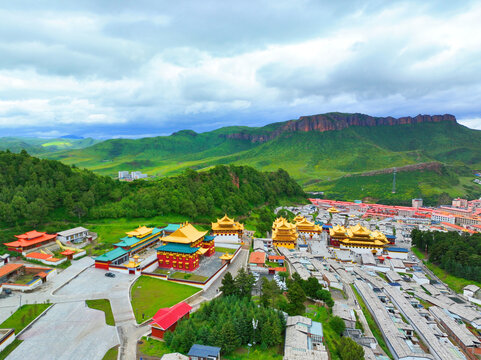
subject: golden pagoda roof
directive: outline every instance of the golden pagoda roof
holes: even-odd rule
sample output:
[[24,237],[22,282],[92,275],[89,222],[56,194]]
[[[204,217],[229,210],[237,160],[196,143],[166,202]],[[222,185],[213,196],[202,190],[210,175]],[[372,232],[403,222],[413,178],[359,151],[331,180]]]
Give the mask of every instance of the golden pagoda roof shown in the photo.
[[374,230],[376,231],[371,232],[370,236],[373,240],[374,239],[384,242],[382,243],[387,243],[388,241],[385,235],[386,234],[384,234],[378,230]]
[[175,243],[190,244],[198,240],[206,235],[207,231],[201,231],[197,230],[194,226],[187,222],[181,225],[181,227],[168,236],[162,238],[162,241],[164,242],[171,243],[169,242]]
[[300,222],[306,219],[304,216],[298,215],[294,218],[294,222]]
[[346,230],[344,226],[338,225],[336,225],[332,227],[334,228],[329,229],[330,235],[333,236],[341,236],[341,235],[345,236],[346,232]]
[[288,230],[295,230],[296,226],[293,224],[289,222],[285,218],[281,217],[281,218],[276,219],[273,224],[273,229]]
[[149,228],[145,226],[139,226],[138,228],[132,231],[125,233],[130,237],[136,237],[141,238],[151,233],[153,229],[154,228]]
[[297,229],[300,230],[323,231],[322,230],[322,228],[318,225],[310,221],[305,218],[302,219],[302,220],[296,223]]
[[327,210],[327,211],[331,213],[339,213],[339,210],[337,208],[333,207],[332,207]]
[[202,255],[206,253],[209,249],[207,248],[202,248],[202,247],[196,252],[201,255]]
[[369,236],[371,232],[370,230],[364,227],[358,223],[358,224],[347,229],[347,232],[349,237],[364,236]]
[[224,260],[230,260],[232,259],[234,255],[232,254],[225,253],[219,257],[219,259]]
[[280,229],[274,229],[273,233],[272,234],[272,239],[276,241],[295,241],[298,237],[298,235],[296,231],[277,231]]
[[220,230],[224,229],[235,230],[242,230],[244,229],[244,225],[238,222],[236,222],[225,214],[223,218],[219,219],[218,218],[216,223],[212,223],[212,230]]

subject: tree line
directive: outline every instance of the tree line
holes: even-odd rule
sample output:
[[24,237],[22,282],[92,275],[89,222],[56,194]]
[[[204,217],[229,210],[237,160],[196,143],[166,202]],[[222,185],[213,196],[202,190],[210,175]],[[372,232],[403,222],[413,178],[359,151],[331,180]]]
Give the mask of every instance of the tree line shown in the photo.
[[449,273],[455,276],[481,282],[481,234],[477,233],[471,235],[467,233],[460,234],[456,232],[421,231],[413,228],[411,235],[413,244],[420,250],[426,252],[429,256],[429,261],[439,266]]
[[0,224],[5,226],[22,225],[35,227],[51,220],[74,220],[80,222],[86,219],[151,217],[159,215],[175,214],[184,215],[195,221],[203,222],[226,213],[233,215],[245,215],[253,208],[265,204],[276,205],[282,198],[304,200],[305,195],[301,188],[284,170],[264,174],[246,166],[217,166],[207,171],[199,172],[189,169],[178,176],[149,181],[119,182],[109,177],[97,175],[90,171],[63,164],[59,161],[42,159],[30,156],[24,151],[18,154],[0,150]]

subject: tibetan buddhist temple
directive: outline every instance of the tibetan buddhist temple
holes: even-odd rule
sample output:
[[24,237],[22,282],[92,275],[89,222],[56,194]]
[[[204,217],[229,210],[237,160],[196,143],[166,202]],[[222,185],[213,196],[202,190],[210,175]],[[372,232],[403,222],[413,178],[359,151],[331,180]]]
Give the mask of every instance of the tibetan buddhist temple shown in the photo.
[[192,271],[198,268],[201,255],[210,256],[215,253],[214,236],[206,236],[207,231],[199,231],[192,225],[186,222],[180,226],[180,228],[169,235],[161,238],[162,245],[156,248],[158,261],[160,268],[172,268],[182,270]]
[[338,225],[336,225],[329,229],[329,244],[330,246],[339,247],[340,245],[340,240],[342,240],[346,238],[346,230],[344,226]]
[[23,252],[27,250],[35,248],[54,242],[58,234],[48,234],[44,232],[40,232],[33,230],[21,235],[14,235],[18,240],[8,243],[4,244],[9,251]]
[[114,244],[114,249],[106,253],[99,256],[95,259],[95,267],[108,270],[112,266],[117,266],[129,262],[125,266],[130,269],[128,270],[137,268],[140,264],[139,257],[134,255],[145,249],[153,246],[158,243],[162,235],[162,230],[155,227],[152,228],[141,226],[134,230],[126,233],[126,236],[120,239],[120,242]]
[[332,207],[327,210],[329,213],[339,213],[340,211],[334,207]]
[[314,223],[309,221],[304,217],[297,217],[293,220],[295,220],[295,224],[299,233],[309,234],[311,237],[315,234],[319,234],[322,232],[322,228],[318,225]]
[[298,235],[297,230],[295,225],[289,222],[285,218],[281,217],[274,221],[272,231],[272,235],[273,245],[279,247],[285,247],[293,250],[296,246]]
[[389,245],[389,241],[386,238],[384,234],[378,231],[371,232],[370,230],[364,227],[359,224],[358,225],[348,228],[346,234],[346,238],[339,241],[340,245],[340,248],[349,249],[357,253],[366,253],[381,254],[384,248]]
[[212,223],[212,231],[214,236],[236,235],[240,238],[242,237],[244,229],[244,225],[238,222],[236,222],[232,219],[225,215],[223,218],[219,219],[214,223]]

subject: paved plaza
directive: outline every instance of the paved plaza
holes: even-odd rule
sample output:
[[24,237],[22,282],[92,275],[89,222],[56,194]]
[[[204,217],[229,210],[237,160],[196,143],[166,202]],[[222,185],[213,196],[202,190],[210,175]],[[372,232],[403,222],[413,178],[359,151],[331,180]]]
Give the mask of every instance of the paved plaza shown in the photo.
[[22,360],[35,358],[37,360],[64,360],[88,360],[102,359],[106,352],[112,347],[119,344],[119,339],[115,327],[106,325],[104,312],[88,308],[83,300],[77,302],[56,304],[30,328],[19,337],[23,342],[9,355],[8,360]]

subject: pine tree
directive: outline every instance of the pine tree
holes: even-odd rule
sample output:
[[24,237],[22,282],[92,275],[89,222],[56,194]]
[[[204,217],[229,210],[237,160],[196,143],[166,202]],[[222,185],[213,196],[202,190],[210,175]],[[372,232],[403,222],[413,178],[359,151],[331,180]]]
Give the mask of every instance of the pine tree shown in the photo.
[[222,292],[224,296],[226,296],[235,295],[237,292],[236,285],[231,273],[228,271],[224,276],[222,280],[222,286],[219,288]]

